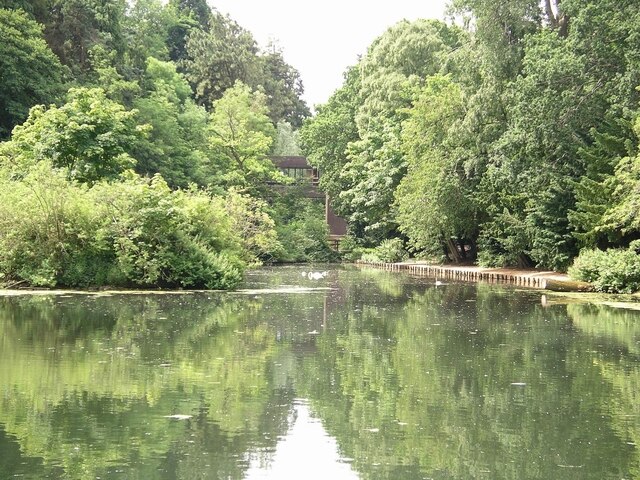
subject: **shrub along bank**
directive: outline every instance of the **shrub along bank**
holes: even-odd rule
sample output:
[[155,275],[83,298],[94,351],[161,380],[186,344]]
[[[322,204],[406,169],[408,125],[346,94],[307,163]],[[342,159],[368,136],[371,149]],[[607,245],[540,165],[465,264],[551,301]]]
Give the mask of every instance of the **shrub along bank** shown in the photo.
[[124,173],[118,182],[99,182],[91,186],[68,180],[64,173],[43,162],[19,180],[0,179],[0,279],[5,285],[56,286],[80,287],[95,286],[144,287],[231,288],[241,280],[243,270],[251,257],[227,213],[224,199],[195,190],[171,190],[159,175],[147,180],[131,172]]

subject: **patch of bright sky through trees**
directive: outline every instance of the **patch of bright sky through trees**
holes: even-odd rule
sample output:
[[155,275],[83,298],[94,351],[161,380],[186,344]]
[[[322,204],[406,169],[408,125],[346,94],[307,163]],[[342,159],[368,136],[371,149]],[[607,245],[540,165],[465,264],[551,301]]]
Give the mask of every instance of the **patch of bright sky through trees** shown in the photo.
[[303,2],[291,0],[208,0],[210,5],[223,13],[227,13],[243,27],[251,31],[262,49],[274,40],[283,51],[285,60],[300,72],[305,90],[304,98],[310,107],[326,102],[332,92],[341,86],[344,72],[348,66],[355,64],[373,40],[394,24],[403,19],[412,20],[423,18],[443,19],[446,0],[396,0],[392,1],[372,0],[325,0],[321,2]]

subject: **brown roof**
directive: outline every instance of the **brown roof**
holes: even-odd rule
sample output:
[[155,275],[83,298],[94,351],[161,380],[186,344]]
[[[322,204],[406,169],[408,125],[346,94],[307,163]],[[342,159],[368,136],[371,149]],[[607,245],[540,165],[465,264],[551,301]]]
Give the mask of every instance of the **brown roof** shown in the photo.
[[302,156],[271,156],[269,157],[276,166],[280,168],[290,168],[311,169],[313,168],[307,161],[306,157]]

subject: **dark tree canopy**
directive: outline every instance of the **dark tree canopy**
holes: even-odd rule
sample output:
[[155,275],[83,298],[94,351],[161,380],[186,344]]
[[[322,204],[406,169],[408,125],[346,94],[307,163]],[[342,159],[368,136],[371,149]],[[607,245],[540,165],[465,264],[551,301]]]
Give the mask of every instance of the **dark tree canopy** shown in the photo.
[[32,20],[22,10],[10,10],[0,9],[0,139],[8,136],[14,126],[25,120],[30,108],[39,103],[51,103],[60,92],[63,69],[58,59],[49,48],[43,37],[42,27]]

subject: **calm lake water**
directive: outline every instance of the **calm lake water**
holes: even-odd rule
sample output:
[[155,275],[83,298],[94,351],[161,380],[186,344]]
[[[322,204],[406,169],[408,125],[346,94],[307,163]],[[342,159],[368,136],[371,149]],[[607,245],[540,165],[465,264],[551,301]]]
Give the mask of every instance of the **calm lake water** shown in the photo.
[[640,479],[640,312],[574,303],[543,302],[541,292],[479,284],[434,285],[434,281],[374,270],[332,269],[324,279],[312,280],[301,274],[309,267],[286,267],[251,271],[241,292],[226,293],[0,296],[0,478],[137,479],[542,479]]

